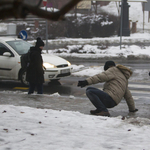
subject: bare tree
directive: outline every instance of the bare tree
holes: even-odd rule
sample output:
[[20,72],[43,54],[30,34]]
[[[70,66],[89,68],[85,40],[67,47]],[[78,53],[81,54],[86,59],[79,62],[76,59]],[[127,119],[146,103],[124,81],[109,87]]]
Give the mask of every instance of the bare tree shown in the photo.
[[56,12],[48,12],[39,8],[43,0],[39,0],[38,4],[35,6],[24,3],[23,0],[0,0],[0,19],[15,18],[26,18],[28,14],[32,14],[37,16],[43,18],[50,20],[56,21],[59,20],[64,19],[64,15],[72,9],[78,2],[83,1],[81,0],[71,0],[58,11]]

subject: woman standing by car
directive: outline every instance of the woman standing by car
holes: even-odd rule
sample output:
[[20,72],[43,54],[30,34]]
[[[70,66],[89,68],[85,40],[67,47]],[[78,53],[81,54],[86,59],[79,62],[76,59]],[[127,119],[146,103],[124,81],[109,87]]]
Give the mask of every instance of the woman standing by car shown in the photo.
[[27,72],[26,79],[29,83],[29,89],[28,94],[30,94],[34,93],[35,88],[37,88],[37,94],[43,94],[43,88],[44,78],[43,61],[41,54],[41,50],[42,51],[45,44],[44,43],[41,39],[41,38],[38,37],[36,43],[35,47],[31,47],[29,51],[30,51],[30,62],[28,67],[27,68]]

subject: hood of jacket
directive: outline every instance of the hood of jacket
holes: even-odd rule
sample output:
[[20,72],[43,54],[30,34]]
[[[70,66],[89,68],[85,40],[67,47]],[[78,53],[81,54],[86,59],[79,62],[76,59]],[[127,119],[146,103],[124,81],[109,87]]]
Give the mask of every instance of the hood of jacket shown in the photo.
[[128,68],[122,65],[117,65],[116,67],[122,72],[127,79],[129,79],[133,72]]
[[41,49],[37,47],[30,47],[30,52],[39,52],[41,55]]

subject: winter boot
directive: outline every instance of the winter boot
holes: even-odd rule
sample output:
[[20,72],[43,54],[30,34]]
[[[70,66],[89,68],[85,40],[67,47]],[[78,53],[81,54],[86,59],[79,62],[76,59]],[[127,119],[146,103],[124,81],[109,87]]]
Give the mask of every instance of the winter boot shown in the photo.
[[102,112],[95,113],[95,115],[100,116],[105,116],[110,117],[110,116],[109,112],[100,111]]
[[90,110],[90,112],[92,115],[96,115],[96,113],[100,113],[101,112],[97,109],[95,110]]

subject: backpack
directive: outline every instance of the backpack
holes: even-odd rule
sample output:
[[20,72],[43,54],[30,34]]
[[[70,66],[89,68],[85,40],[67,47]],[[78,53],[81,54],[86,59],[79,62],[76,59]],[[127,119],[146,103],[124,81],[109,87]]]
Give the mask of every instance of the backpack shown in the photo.
[[20,59],[21,63],[21,68],[25,69],[29,66],[30,60],[30,51],[28,51],[28,52],[22,55],[21,55]]

